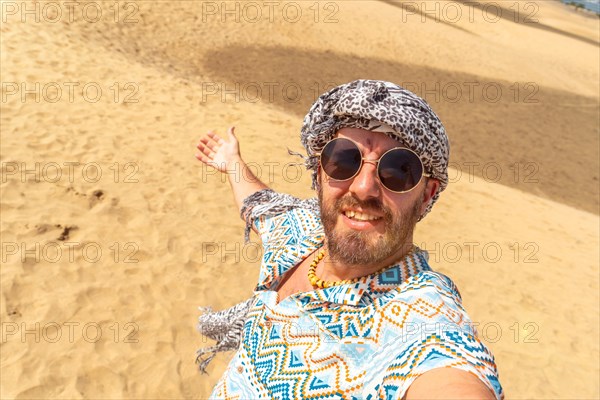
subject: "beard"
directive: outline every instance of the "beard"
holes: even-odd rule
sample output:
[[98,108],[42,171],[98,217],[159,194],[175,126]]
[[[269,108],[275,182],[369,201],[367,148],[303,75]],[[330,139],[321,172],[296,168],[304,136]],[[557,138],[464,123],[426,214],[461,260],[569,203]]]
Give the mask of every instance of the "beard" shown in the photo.
[[[420,206],[424,196],[424,191],[412,207],[404,214],[383,205],[381,201],[375,198],[364,201],[358,200],[350,193],[334,201],[324,202],[321,184],[319,185],[318,192],[320,211],[330,257],[332,261],[340,262],[350,266],[377,265],[396,253],[404,246],[407,253],[412,247],[412,243],[407,243],[413,232],[420,215]],[[358,207],[383,214],[384,233],[360,231],[335,229],[342,207]]]

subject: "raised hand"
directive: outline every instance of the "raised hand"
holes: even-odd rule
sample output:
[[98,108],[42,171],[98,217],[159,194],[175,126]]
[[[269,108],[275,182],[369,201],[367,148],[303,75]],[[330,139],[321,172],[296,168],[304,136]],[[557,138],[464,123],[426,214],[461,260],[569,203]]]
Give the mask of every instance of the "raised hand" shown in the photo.
[[204,164],[212,166],[221,172],[226,173],[236,168],[232,163],[241,162],[239,143],[234,133],[235,127],[231,126],[228,130],[228,138],[227,142],[213,131],[209,131],[206,136],[202,137],[196,147],[200,151],[194,156]]
[[222,173],[226,173],[234,195],[235,200],[238,210],[242,211],[244,199],[256,192],[265,189],[270,188],[257,178],[244,162],[241,157],[238,141],[234,133],[234,126],[228,128],[227,141],[220,137],[213,131],[208,132],[205,136],[201,138],[197,146],[199,153],[195,154],[196,158],[205,164],[212,166]]

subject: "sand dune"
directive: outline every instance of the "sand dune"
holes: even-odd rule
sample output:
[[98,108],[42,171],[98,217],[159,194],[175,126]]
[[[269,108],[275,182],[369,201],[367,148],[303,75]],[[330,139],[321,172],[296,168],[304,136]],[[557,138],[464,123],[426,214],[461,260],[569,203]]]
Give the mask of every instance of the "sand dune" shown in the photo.
[[[297,174],[286,148],[298,150],[301,119],[316,95],[329,85],[365,77],[401,82],[426,98],[445,123],[451,139],[452,182],[430,215],[418,226],[416,244],[431,250],[431,265],[455,279],[469,313],[496,357],[507,398],[599,398],[598,293],[599,204],[598,103],[599,84],[598,19],[553,1],[502,4],[502,17],[485,20],[481,10],[456,2],[464,17],[451,23],[450,3],[440,1],[438,19],[399,3],[363,1],[318,3],[318,17],[312,3],[297,2],[303,16],[295,24],[281,17],[281,6],[271,22],[265,17],[256,22],[209,13],[218,2],[122,2],[116,24],[113,3],[100,3],[104,17],[95,23],[63,16],[50,23],[51,7],[39,19],[21,22],[22,15],[2,2],[1,51],[2,88],[0,161],[2,165],[0,230],[2,245],[0,315],[2,322],[0,398],[206,398],[229,360],[223,355],[214,360],[208,376],[197,374],[193,352],[209,342],[194,330],[199,305],[225,308],[250,296],[258,273],[257,245],[243,243],[243,230],[227,183],[200,166],[193,157],[196,139],[210,127],[222,132],[230,124],[236,124],[244,155],[274,188],[303,197],[312,196],[308,173]],[[22,85],[39,92],[21,97]],[[493,90],[502,91],[497,102]]]

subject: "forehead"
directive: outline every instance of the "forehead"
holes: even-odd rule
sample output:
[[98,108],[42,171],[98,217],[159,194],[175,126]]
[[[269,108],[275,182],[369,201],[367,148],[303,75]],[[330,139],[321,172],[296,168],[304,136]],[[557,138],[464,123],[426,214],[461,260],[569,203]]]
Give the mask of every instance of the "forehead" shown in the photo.
[[342,128],[337,132],[336,137],[341,137],[350,139],[356,142],[363,148],[367,150],[387,150],[396,147],[404,147],[400,141],[393,139],[385,134],[380,132],[375,132],[359,128]]

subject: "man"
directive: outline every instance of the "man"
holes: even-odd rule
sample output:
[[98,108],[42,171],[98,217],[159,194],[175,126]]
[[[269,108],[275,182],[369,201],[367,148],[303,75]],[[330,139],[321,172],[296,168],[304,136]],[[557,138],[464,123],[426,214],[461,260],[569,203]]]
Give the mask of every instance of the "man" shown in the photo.
[[[449,145],[443,125],[424,100],[391,82],[358,80],[335,88],[320,96],[305,117],[300,135],[308,154],[304,164],[310,169],[319,200],[300,200],[288,195],[275,193],[257,179],[229,182],[248,229],[253,228],[260,236],[265,250],[254,298],[223,312],[206,314],[199,319],[202,333],[218,340],[217,346],[199,352],[199,359],[207,350],[214,353],[200,365],[203,370],[216,351],[238,349],[236,354],[212,394],[213,398],[269,398],[288,399],[311,398],[361,399],[491,399],[504,397],[492,353],[481,343],[462,304],[458,290],[449,278],[431,270],[427,263],[428,253],[412,245],[415,225],[428,212],[447,184]],[[227,142],[212,132],[199,141],[197,158],[227,174],[238,163],[250,173],[241,158],[234,132],[230,127]]]

